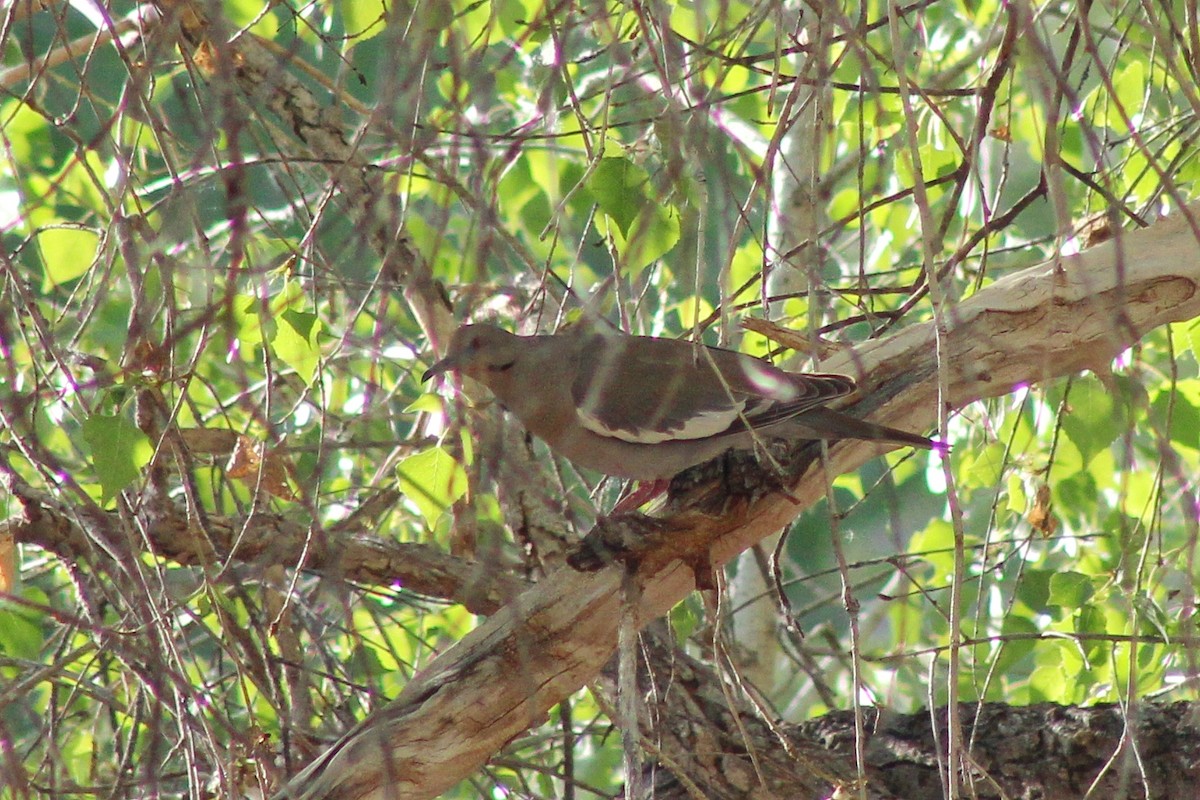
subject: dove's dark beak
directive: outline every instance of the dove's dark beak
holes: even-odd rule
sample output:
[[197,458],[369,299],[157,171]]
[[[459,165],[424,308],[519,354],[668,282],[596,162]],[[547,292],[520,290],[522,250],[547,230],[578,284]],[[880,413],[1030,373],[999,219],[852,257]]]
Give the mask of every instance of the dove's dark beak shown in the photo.
[[457,365],[455,360],[452,356],[448,356],[430,366],[422,375],[422,383],[427,382],[432,378],[451,370],[455,369]]

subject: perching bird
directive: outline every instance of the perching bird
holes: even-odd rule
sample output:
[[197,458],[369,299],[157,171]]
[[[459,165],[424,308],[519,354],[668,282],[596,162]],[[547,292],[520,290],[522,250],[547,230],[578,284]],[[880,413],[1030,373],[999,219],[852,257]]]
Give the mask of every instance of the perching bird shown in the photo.
[[823,406],[856,390],[855,380],[845,375],[789,373],[743,353],[679,340],[601,333],[583,326],[555,335],[517,336],[491,324],[473,324],[455,331],[447,355],[424,372],[423,381],[452,370],[480,381],[531,432],[576,465],[613,476],[649,481],[669,478],[690,467],[712,459],[730,449],[752,449],[756,439],[861,439],[891,442],[926,448],[944,446],[925,437],[867,422]]

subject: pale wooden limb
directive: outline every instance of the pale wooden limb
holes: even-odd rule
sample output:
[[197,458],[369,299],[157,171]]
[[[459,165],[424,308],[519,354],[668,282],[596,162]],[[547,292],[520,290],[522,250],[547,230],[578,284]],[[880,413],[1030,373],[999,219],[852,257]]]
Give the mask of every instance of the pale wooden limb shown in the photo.
[[[901,380],[906,389],[878,412],[878,422],[916,430],[931,425],[937,416],[937,370],[946,370],[949,395],[942,399],[955,409],[981,398],[1005,394],[1014,387],[1090,369],[1106,370],[1112,359],[1154,328],[1200,315],[1200,240],[1194,220],[1200,206],[1194,206],[1146,229],[1122,235],[1077,255],[1058,259],[1007,276],[954,307],[943,344],[944,363],[936,364],[931,325],[913,326],[888,339],[868,343],[822,366],[863,375],[867,386]],[[433,662],[383,711],[359,725],[292,782],[283,796],[291,798],[432,798],[469,776],[510,740],[540,721],[550,708],[592,679],[614,651],[621,612],[618,600],[622,566],[613,566],[596,573],[581,573],[565,567],[546,577]],[[767,535],[783,527],[824,494],[825,478],[811,470],[787,496],[777,494],[719,517],[684,511],[665,521],[674,540],[694,543],[694,557],[703,557],[709,544],[713,564],[722,564]],[[642,625],[662,614],[694,588],[692,571],[677,559],[663,565],[650,561],[637,577],[641,587],[638,618]],[[844,442],[831,449],[828,469],[833,475],[851,470],[880,453],[878,444]]]

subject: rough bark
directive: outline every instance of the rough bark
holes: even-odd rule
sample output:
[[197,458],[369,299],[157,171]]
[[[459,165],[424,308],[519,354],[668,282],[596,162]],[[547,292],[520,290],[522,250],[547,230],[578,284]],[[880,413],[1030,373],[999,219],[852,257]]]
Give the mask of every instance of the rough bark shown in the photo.
[[[1195,704],[1182,702],[1164,705],[1146,703],[1128,711],[1115,703],[1082,708],[1043,703],[1023,708],[994,703],[960,705],[964,734],[975,769],[968,778],[970,796],[982,800],[1034,800],[1040,798],[1067,800],[1086,796],[1114,800],[1193,797],[1200,782],[1200,739],[1197,735]],[[939,743],[946,742],[946,711],[943,707],[931,716],[927,711],[911,715],[870,715],[867,755],[870,783],[900,798],[939,797],[942,792],[938,764]],[[818,740],[849,756],[853,747],[853,716],[848,712],[837,712],[800,726],[794,732],[807,740]]]
[[[647,631],[639,651],[648,657],[641,684],[647,687],[647,724],[641,732],[658,756],[644,785],[643,800],[693,800],[695,787],[702,787],[705,798],[816,798],[853,795],[857,784],[854,713],[839,710],[798,725],[770,726],[743,701],[730,709],[730,694],[711,665],[684,654],[663,631]],[[960,708],[971,771],[961,779],[967,796],[983,800],[1053,798],[1061,800],[1090,796],[1110,800],[1192,797],[1200,781],[1200,740],[1194,703],[1142,704],[1131,708],[1109,703],[1081,709],[1046,703],[1026,707],[963,703]],[[867,708],[865,714],[865,792],[870,800],[943,797],[947,709],[901,715]]]
[[[593,678],[613,653],[621,614],[631,614],[641,626],[665,612],[695,587],[692,572],[681,559],[722,564],[769,533],[779,530],[822,495],[827,477],[853,469],[878,453],[876,445],[846,442],[833,447],[824,469],[811,470],[785,495],[777,493],[717,516],[693,510],[681,510],[659,523],[671,532],[672,560],[648,558],[622,592],[622,567],[614,565],[592,574],[561,568],[515,600],[431,664],[383,711],[359,725],[291,783],[285,796],[354,798],[433,797],[469,775],[509,740],[540,720],[549,708]],[[1019,384],[1032,383],[1090,368],[1105,370],[1111,359],[1155,327],[1200,316],[1200,251],[1193,207],[1143,230],[1123,234],[1077,255],[1066,256],[1010,275],[946,310],[940,336],[933,323],[909,328],[888,339],[870,342],[823,365],[861,375],[867,387],[904,386],[875,416],[889,425],[921,429],[934,423],[940,402],[956,409],[978,398],[1003,394]]]

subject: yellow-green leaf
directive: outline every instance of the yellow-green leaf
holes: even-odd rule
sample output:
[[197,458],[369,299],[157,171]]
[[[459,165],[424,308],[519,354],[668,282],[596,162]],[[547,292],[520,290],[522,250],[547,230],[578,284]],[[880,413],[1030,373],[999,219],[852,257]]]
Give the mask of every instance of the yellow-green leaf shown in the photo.
[[355,40],[359,44],[383,31],[386,19],[387,5],[381,0],[352,0],[341,3],[340,7],[347,35]]
[[401,489],[416,506],[431,528],[439,516],[466,493],[467,485],[467,476],[461,465],[442,447],[434,447],[411,456],[400,462],[397,469]]
[[42,230],[37,234],[37,242],[43,265],[42,292],[49,292],[59,285],[76,279],[85,274],[95,261],[99,243],[99,237],[95,232],[87,229],[66,227],[56,227]]
[[317,341],[322,328],[321,322],[315,314],[288,309],[282,312],[276,334],[272,341],[272,347],[277,356],[296,372],[305,382],[311,385],[316,375],[320,360],[320,351]]
[[587,189],[596,201],[603,213],[613,220],[623,237],[628,237],[630,226],[650,201],[646,191],[649,179],[645,171],[624,157],[610,157],[602,159],[587,181]]

